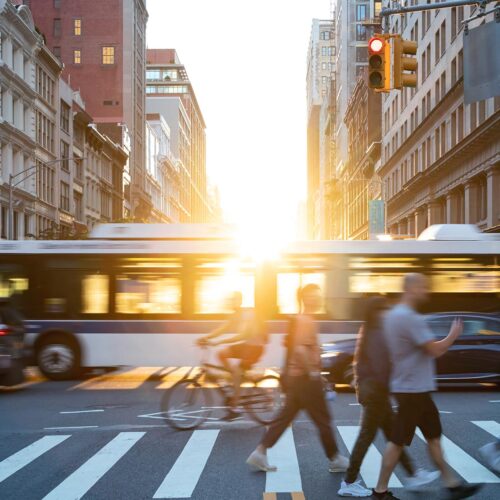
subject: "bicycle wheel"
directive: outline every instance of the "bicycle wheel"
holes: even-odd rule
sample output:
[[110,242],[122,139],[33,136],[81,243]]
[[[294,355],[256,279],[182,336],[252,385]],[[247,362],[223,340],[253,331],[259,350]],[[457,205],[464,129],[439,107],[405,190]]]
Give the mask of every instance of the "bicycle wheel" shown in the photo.
[[284,397],[279,376],[271,375],[267,375],[257,380],[249,392],[247,399],[243,403],[250,417],[259,423],[267,425],[273,422],[276,418],[284,403]]
[[209,389],[204,389],[197,379],[186,379],[178,382],[165,392],[161,402],[161,411],[166,422],[171,427],[178,430],[187,430],[194,429],[201,425],[210,415],[212,410]]

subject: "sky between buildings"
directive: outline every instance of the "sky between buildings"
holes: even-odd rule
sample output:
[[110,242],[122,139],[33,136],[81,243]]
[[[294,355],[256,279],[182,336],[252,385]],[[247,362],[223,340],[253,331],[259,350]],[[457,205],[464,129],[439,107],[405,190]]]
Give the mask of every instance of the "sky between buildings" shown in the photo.
[[219,186],[226,220],[252,230],[264,223],[268,232],[294,236],[298,202],[306,196],[306,96],[305,91],[306,59],[312,18],[329,18],[329,0],[148,0],[148,48],[175,48],[187,69],[207,124],[207,168],[210,181]]

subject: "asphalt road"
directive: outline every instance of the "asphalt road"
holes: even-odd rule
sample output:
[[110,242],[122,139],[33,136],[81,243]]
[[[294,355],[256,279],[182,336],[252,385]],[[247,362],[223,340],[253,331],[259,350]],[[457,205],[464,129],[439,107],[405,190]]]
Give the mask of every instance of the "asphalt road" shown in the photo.
[[[296,499],[319,500],[335,498],[343,475],[329,473],[315,429],[305,415],[301,415],[272,451],[269,459],[280,467],[277,473],[250,472],[244,461],[258,442],[263,430],[244,416],[241,420],[229,423],[214,421],[197,431],[176,432],[166,426],[159,409],[159,401],[165,389],[186,372],[186,368],[177,370],[129,368],[105,375],[88,377],[77,382],[48,382],[35,376],[20,390],[0,390],[0,499],[120,499],[189,498],[200,500],[267,500]],[[470,482],[488,482],[475,499],[496,500],[500,499],[500,477],[488,470],[478,452],[479,447],[493,440],[492,432],[500,434],[500,394],[489,386],[446,389],[435,395],[441,413],[448,459],[459,475]],[[339,393],[331,405],[339,448],[347,455],[351,440],[356,436],[360,409],[353,394],[347,391]],[[397,468],[393,491],[401,499],[440,499],[442,491],[438,481],[425,493],[413,494],[400,488],[406,476]],[[370,486],[377,476],[384,441],[380,435],[364,464],[361,477]],[[423,441],[416,436],[410,451],[417,464],[431,469]]]

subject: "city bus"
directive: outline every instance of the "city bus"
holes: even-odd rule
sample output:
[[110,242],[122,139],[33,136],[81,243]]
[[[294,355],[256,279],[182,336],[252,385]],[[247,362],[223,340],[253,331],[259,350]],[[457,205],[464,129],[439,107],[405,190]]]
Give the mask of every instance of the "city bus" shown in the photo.
[[261,311],[267,319],[270,340],[261,366],[280,366],[283,352],[282,342],[290,315],[297,312],[296,289],[308,283],[318,283],[325,295],[324,305],[318,316],[322,342],[355,337],[363,311],[363,302],[371,295],[381,293],[396,301],[401,289],[402,276],[410,272],[422,272],[428,276],[432,294],[426,312],[451,311],[500,312],[500,241],[493,236],[467,232],[441,239],[429,228],[426,240],[380,241],[311,241],[290,243],[273,259],[257,259],[244,255],[236,240],[216,226],[204,225],[107,224],[96,229],[88,240],[78,241],[0,241],[0,296],[9,297],[26,319],[26,344],[43,374],[55,380],[73,378],[84,368],[123,366],[193,366],[200,357],[194,341],[218,325],[228,313],[225,299],[232,291],[239,290],[243,295],[243,306]]

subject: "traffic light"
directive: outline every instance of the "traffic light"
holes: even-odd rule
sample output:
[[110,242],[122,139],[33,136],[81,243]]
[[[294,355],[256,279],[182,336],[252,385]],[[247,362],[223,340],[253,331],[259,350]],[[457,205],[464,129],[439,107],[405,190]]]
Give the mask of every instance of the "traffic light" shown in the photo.
[[407,57],[408,55],[412,56],[416,55],[417,49],[417,42],[402,39],[400,35],[394,35],[393,40],[394,45],[393,72],[394,88],[399,89],[403,87],[417,87],[417,71],[418,63],[416,57]]
[[381,91],[388,91],[390,88],[390,47],[387,38],[383,35],[378,35],[371,38],[368,43],[368,51],[369,55],[368,60],[368,87],[374,89]]

